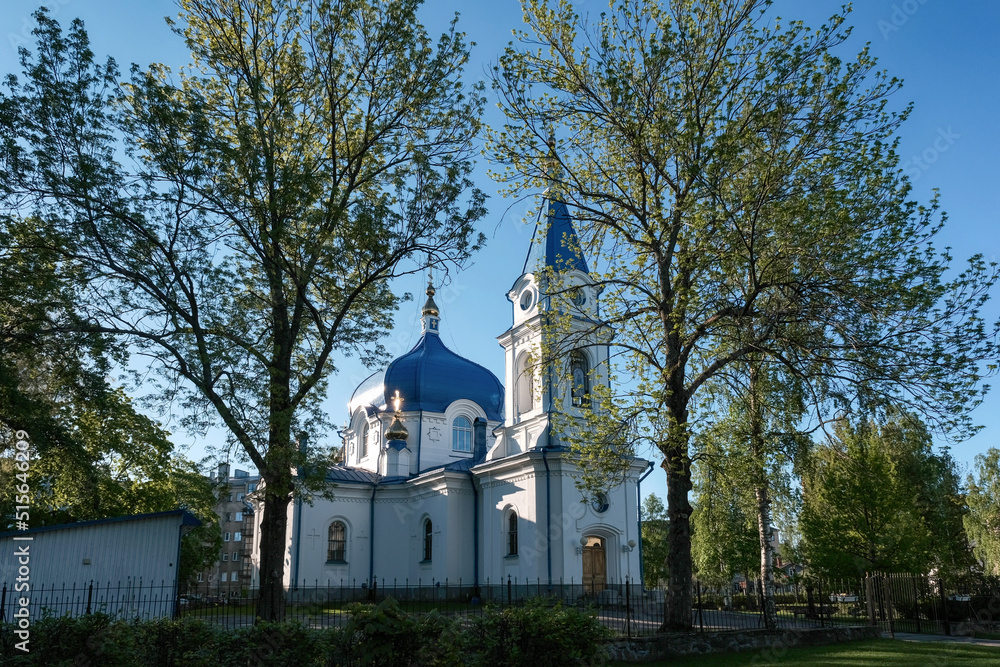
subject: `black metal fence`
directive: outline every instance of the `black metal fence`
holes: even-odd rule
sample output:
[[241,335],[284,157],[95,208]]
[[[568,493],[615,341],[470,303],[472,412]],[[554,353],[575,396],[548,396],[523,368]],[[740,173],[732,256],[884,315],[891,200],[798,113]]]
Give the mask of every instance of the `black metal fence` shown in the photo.
[[[655,634],[662,624],[665,590],[645,588],[633,582],[590,584],[508,580],[483,583],[477,586],[461,581],[418,582],[378,580],[370,587],[367,582],[304,582],[286,591],[286,617],[314,628],[340,627],[347,622],[353,602],[376,603],[390,596],[406,611],[418,614],[434,610],[451,618],[480,616],[486,607],[519,606],[534,598],[575,607],[596,615],[602,623],[623,637]],[[996,631],[1000,622],[1000,587],[997,582],[967,580],[947,585],[923,575],[872,575],[862,580],[815,582],[776,594],[777,627],[783,629],[875,624],[890,632],[910,632],[967,634],[973,627]],[[245,588],[237,592],[212,587],[191,588],[179,595],[172,584],[127,581],[119,584],[90,582],[79,585],[41,587],[31,591],[29,611],[34,619],[46,615],[78,615],[99,612],[126,619],[168,617],[198,618],[230,628],[254,624],[258,590]],[[721,589],[707,588],[696,582],[693,591],[692,624],[700,632],[765,628],[761,588],[751,580]],[[11,622],[20,594],[8,583],[0,591],[0,621]]]
[[959,578],[950,581],[923,575],[877,573],[865,578],[865,594],[866,614],[872,625],[878,625],[892,634],[897,632],[965,635],[975,632],[1000,632],[1000,580],[980,577]]

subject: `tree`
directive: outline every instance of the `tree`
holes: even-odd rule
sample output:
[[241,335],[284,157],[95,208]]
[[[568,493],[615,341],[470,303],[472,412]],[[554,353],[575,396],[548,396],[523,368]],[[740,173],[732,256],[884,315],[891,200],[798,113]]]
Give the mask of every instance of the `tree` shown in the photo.
[[[770,20],[767,0],[619,0],[599,17],[581,18],[567,1],[553,7],[541,0],[523,0],[526,29],[502,56],[491,78],[509,122],[489,135],[488,148],[511,195],[545,184],[557,159],[565,200],[576,208],[581,243],[601,270],[603,321],[594,326],[613,327],[622,365],[635,380],[600,406],[612,424],[650,423],[630,430],[659,451],[668,482],[670,584],[665,605],[665,629],[691,627],[691,434],[699,428],[700,391],[720,370],[753,354],[774,358],[803,383],[805,396],[817,415],[903,403],[942,430],[968,433],[967,411],[981,398],[979,361],[995,357],[995,333],[990,334],[978,313],[996,277],[996,268],[975,256],[963,272],[949,274],[950,257],[936,252],[930,242],[937,229],[935,201],[924,207],[909,199],[910,186],[898,165],[894,135],[908,111],[892,112],[885,105],[900,84],[877,70],[867,48],[846,64],[834,52],[847,36],[843,14],[817,30]],[[565,333],[592,337],[591,330]]]
[[643,501],[642,512],[642,544],[643,584],[644,588],[651,589],[661,587],[668,579],[668,573],[666,569],[666,553],[668,528],[665,508],[661,499],[652,493]]
[[740,475],[726,469],[727,459],[720,457],[715,464],[701,464],[694,483],[695,499],[692,516],[692,553],[698,579],[712,586],[729,587],[737,574],[749,575],[760,562],[760,549],[755,535],[754,502]]
[[964,525],[969,538],[974,543],[973,552],[984,564],[986,572],[994,576],[1000,576],[1000,450],[991,447],[985,454],[977,455],[975,461],[975,475],[968,475],[966,500],[969,512],[964,518]]
[[840,424],[832,437],[811,452],[803,474],[803,503],[801,522],[807,560],[813,570],[833,576],[859,576],[872,571],[896,571],[925,573],[933,569],[965,569],[967,547],[962,528],[961,498],[950,455],[933,453],[930,435],[925,426],[911,415],[901,414],[881,423],[866,421],[857,426]]
[[[757,569],[760,583],[765,628],[777,629],[777,613],[774,597],[774,502],[782,503],[791,497],[791,475],[792,463],[801,445],[800,429],[804,410],[801,384],[795,376],[789,376],[782,365],[760,354],[749,354],[716,375],[710,388],[716,421],[698,437],[705,445],[697,447],[698,473],[709,482],[703,485],[699,498],[708,505],[699,518],[700,503],[696,504],[694,519],[708,525],[695,528],[693,542],[717,545],[715,551],[730,554],[736,562],[743,562],[732,549],[744,541],[748,525],[724,521],[716,527],[718,507],[726,508],[723,499],[729,499],[730,510],[754,519],[757,536]],[[750,567],[733,572],[749,573]]]
[[433,45],[416,18],[417,0],[181,0],[181,21],[173,27],[191,49],[193,65],[175,77],[165,66],[133,67],[129,81],[120,81],[114,62],[96,63],[82,25],[75,21],[66,34],[43,12],[37,13],[37,53],[22,52],[23,80],[9,79],[10,92],[0,102],[4,207],[17,218],[30,211],[62,234],[62,244],[36,243],[83,268],[87,287],[78,305],[87,330],[121,338],[162,371],[164,399],[178,399],[192,428],[219,422],[261,474],[264,506],[261,530],[259,619],[280,620],[284,614],[283,578],[287,507],[297,486],[321,479],[323,456],[296,448],[292,431],[324,424],[318,407],[338,355],[359,354],[368,362],[382,358],[381,339],[401,298],[389,282],[428,263],[461,265],[481,242],[472,225],[484,213],[482,193],[469,190],[470,152],[483,102],[477,88],[467,94],[459,78],[469,51],[455,25]]
[[123,391],[111,387],[104,376],[121,351],[104,336],[74,330],[56,336],[43,334],[44,330],[75,323],[74,303],[82,288],[80,268],[60,263],[52,252],[26,253],[18,245],[38,223],[9,221],[0,232],[0,502],[0,530],[14,530],[16,502],[15,432],[25,430],[32,448],[29,479],[35,495],[31,510],[31,526],[42,526],[187,507],[203,524],[186,535],[181,547],[180,577],[187,580],[216,558],[221,542],[211,483],[198,472],[194,464],[175,454],[167,434],[155,421],[137,411]]

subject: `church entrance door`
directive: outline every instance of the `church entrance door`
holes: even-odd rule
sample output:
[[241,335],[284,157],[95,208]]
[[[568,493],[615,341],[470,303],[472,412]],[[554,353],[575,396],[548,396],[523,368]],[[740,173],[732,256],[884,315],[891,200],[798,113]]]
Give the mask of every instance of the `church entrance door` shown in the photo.
[[582,560],[583,564],[583,578],[584,592],[588,594],[596,594],[606,589],[606,579],[607,573],[605,539],[597,536],[586,536],[587,543],[583,548]]

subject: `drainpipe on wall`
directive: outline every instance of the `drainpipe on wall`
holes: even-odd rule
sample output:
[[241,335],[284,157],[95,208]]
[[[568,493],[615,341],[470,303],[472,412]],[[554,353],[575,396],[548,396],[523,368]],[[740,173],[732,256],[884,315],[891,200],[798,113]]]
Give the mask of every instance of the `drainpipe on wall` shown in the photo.
[[369,561],[369,575],[368,579],[370,587],[374,586],[374,528],[375,524],[374,507],[374,502],[378,481],[372,482],[372,493],[370,499],[370,510],[369,533],[370,548]]
[[[422,418],[423,416],[423,410],[418,411],[418,438],[416,446],[416,459],[417,475],[421,474],[421,469],[420,465],[421,459],[421,448],[423,424]],[[410,476],[408,471],[406,476]]]
[[[296,518],[294,535],[293,539],[294,547],[294,577],[291,583],[292,590],[298,590],[298,580],[300,561],[301,528],[302,514],[302,500],[300,492],[295,499],[294,505],[296,513]],[[298,446],[300,453],[306,454],[308,445],[308,438],[305,432],[298,433]],[[296,477],[301,478],[301,468],[296,468]]]
[[546,472],[546,548],[548,584],[550,589],[552,584],[552,555],[551,551],[552,547],[551,514],[551,501],[550,468],[547,459],[547,453],[548,447],[542,449],[543,461]]
[[474,499],[474,516],[473,535],[474,557],[473,561],[474,567],[474,586],[473,597],[475,601],[480,597],[479,584],[479,562],[480,558],[479,541],[479,516],[480,510],[479,493],[476,487],[474,472],[473,474],[471,470],[466,472],[469,476]]
[[639,569],[640,583],[645,591],[644,581],[642,531],[641,532],[642,522],[642,508],[641,485],[642,481],[651,474],[654,465],[651,460],[647,470],[637,482],[637,513],[638,535],[637,537],[639,550]]

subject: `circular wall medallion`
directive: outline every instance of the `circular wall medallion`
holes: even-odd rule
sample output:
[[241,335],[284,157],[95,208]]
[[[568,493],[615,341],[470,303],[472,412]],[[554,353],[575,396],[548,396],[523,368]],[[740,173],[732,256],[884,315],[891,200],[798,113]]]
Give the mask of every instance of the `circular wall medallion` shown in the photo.
[[529,289],[522,292],[519,302],[521,310],[526,310],[530,309],[534,302],[534,296],[533,291]]

